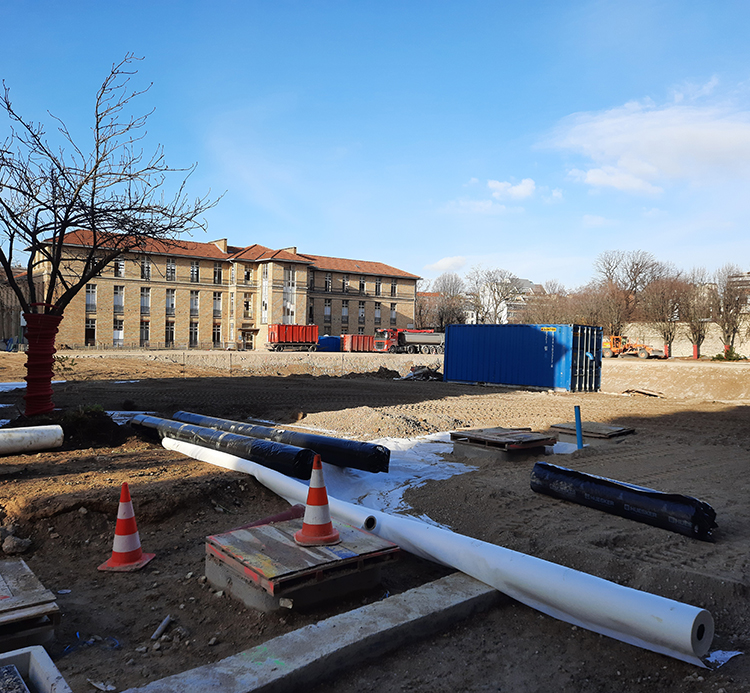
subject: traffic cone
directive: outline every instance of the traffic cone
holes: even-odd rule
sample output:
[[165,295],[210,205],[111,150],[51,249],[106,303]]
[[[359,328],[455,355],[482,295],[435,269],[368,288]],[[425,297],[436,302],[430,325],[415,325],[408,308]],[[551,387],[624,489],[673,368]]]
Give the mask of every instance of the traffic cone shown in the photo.
[[294,538],[297,543],[304,546],[329,545],[337,544],[341,541],[338,530],[334,529],[331,521],[327,493],[323,476],[322,465],[320,456],[316,455],[314,459],[302,529],[295,533]]
[[137,570],[143,567],[154,558],[156,554],[146,554],[142,552],[141,546],[128,485],[127,483],[122,483],[116,526],[112,556],[109,560],[99,566],[98,571],[129,572]]

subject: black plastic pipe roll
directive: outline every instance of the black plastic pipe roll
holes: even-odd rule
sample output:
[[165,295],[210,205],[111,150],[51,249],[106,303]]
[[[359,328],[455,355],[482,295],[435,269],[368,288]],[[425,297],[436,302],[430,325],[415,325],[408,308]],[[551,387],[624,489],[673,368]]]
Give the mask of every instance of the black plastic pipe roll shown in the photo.
[[249,437],[242,435],[146,415],[135,415],[129,423],[133,428],[156,431],[162,437],[168,437],[236,455],[257,463],[291,477],[306,480],[310,480],[315,451],[291,445]]
[[708,542],[712,539],[712,530],[716,528],[716,513],[710,505],[690,496],[662,492],[580,472],[543,462],[536,462],[531,477],[531,487],[534,491],[665,529]]
[[322,461],[341,467],[348,467],[370,472],[388,472],[390,455],[390,450],[384,446],[370,443],[340,439],[321,435],[290,431],[201,415],[178,410],[173,416],[175,420],[243,435],[311,449],[321,456]]

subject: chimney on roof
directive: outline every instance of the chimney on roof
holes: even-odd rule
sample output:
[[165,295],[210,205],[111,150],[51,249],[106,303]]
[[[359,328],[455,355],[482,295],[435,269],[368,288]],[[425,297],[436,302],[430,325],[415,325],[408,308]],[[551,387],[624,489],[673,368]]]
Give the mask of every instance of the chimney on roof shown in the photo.
[[297,253],[297,247],[295,246],[290,246],[292,247],[287,247],[279,250],[289,252],[296,255]]
[[225,253],[227,253],[228,244],[226,238],[222,239],[211,241],[214,245],[216,245],[218,249]]

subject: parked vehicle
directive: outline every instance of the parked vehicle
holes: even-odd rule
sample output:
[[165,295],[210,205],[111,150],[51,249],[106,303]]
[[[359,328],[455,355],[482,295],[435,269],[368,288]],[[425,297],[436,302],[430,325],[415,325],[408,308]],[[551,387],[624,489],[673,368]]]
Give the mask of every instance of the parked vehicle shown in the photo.
[[653,358],[665,358],[664,352],[651,346],[635,342],[630,342],[626,336],[614,335],[609,336],[604,336],[602,343],[602,355],[606,358],[613,358],[622,355],[636,355],[640,358],[644,359]]
[[268,341],[265,346],[270,350],[275,351],[293,350],[298,351],[304,350],[313,352],[317,350],[318,334],[318,325],[298,325],[272,324],[268,326]]
[[377,329],[374,344],[374,351],[378,352],[399,353],[407,353],[440,354],[444,353],[444,334],[435,332],[431,330],[389,329]]

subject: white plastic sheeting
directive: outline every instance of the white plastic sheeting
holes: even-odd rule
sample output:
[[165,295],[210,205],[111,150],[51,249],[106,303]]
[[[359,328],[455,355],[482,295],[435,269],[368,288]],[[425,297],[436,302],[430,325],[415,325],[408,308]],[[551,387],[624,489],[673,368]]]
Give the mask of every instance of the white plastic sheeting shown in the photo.
[[60,447],[63,443],[63,429],[58,425],[41,426],[5,429],[0,430],[0,455],[38,450],[43,450]]
[[[714,634],[713,617],[706,610],[652,594],[621,586],[603,579],[498,546],[467,537],[410,518],[394,516],[341,501],[329,495],[330,512],[334,519],[362,527],[369,518],[374,518],[375,526],[367,525],[370,531],[397,544],[411,553],[453,567],[546,614],[567,622],[643,648],[664,654],[700,666],[705,666],[701,659],[708,653]],[[306,485],[249,461],[225,453],[166,438],[162,442],[165,447],[224,468],[247,473],[291,503],[306,503],[308,489]]]

